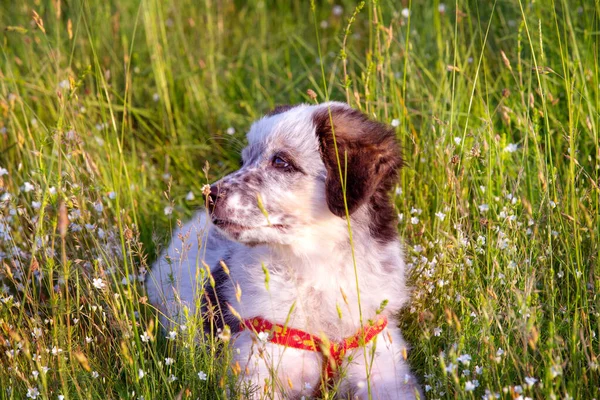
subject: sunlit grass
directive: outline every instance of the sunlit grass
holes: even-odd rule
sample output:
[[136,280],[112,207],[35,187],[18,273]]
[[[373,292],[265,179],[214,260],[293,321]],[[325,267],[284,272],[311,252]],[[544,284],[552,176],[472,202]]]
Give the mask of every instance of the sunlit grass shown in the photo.
[[412,349],[408,357],[429,398],[592,398],[598,395],[598,284],[600,217],[600,3],[560,1],[526,2],[368,2],[358,8],[349,2],[317,4],[315,12],[320,52],[309,2],[148,1],[105,2],[8,2],[0,14],[3,32],[0,60],[0,397],[4,398],[225,398],[234,388],[237,369],[213,339],[197,340],[201,324],[195,317],[172,333],[161,331],[155,311],[146,302],[143,281],[151,264],[177,224],[203,203],[202,186],[235,169],[249,124],[276,104],[310,102],[308,88],[322,101],[328,98],[344,101],[397,128],[406,163],[395,197],[413,288],[413,301],[398,320]]

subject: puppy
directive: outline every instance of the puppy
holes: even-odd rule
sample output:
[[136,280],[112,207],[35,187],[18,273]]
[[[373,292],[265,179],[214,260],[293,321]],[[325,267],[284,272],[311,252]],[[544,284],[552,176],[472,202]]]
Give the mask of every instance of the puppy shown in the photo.
[[[218,329],[230,329],[235,363],[240,366],[240,383],[249,387],[248,397],[293,399],[318,395],[333,385],[340,398],[408,399],[423,398],[420,389],[406,362],[407,347],[395,320],[396,315],[410,297],[405,282],[405,265],[396,227],[397,219],[389,195],[397,180],[397,172],[403,162],[393,130],[342,103],[332,102],[317,105],[280,106],[253,124],[247,135],[248,145],[242,152],[243,167],[210,186],[206,209],[176,232],[170,245],[153,267],[148,287],[149,299],[160,310],[162,323],[167,327],[197,313],[214,320]],[[209,267],[211,285],[201,278]]]

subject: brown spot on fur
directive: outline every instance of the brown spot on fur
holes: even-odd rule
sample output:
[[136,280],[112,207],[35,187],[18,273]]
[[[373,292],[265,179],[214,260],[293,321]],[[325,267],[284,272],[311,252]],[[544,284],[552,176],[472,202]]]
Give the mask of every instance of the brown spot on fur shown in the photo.
[[[398,171],[402,164],[401,152],[393,129],[382,123],[371,120],[363,113],[348,107],[335,105],[330,108],[331,116],[328,109],[319,110],[312,116],[320,146],[321,156],[327,169],[326,188],[326,197],[329,209],[336,215],[341,217],[345,216],[345,210],[338,161],[335,150],[336,144],[342,171],[342,176],[346,175],[346,198],[349,214],[368,202],[370,217],[370,230],[375,237],[383,241],[397,236],[395,213],[389,197],[389,192],[398,179]],[[343,171],[346,164],[347,170]]]
[[232,334],[239,332],[239,321],[231,313],[225,305],[230,300],[225,297],[226,289],[226,285],[232,284],[230,278],[220,265],[216,265],[211,272],[215,282],[215,288],[211,287],[209,283],[205,285],[205,301],[203,304],[204,326],[205,334],[211,335],[211,328],[214,335],[218,329],[224,329],[224,325],[229,325]]

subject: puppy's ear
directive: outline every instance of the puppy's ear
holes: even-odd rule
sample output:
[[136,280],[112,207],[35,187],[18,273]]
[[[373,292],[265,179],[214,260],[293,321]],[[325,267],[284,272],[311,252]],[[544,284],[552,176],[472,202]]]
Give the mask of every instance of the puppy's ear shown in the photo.
[[[326,198],[329,209],[334,214],[341,217],[345,216],[345,211],[342,187],[345,181],[347,207],[350,214],[371,199],[375,193],[380,191],[386,193],[394,186],[398,176],[398,170],[402,164],[401,152],[393,128],[369,119],[366,115],[345,105],[339,104],[325,107],[315,112],[313,118],[320,147],[321,156],[327,170],[326,187]],[[340,164],[342,178],[340,180]]]

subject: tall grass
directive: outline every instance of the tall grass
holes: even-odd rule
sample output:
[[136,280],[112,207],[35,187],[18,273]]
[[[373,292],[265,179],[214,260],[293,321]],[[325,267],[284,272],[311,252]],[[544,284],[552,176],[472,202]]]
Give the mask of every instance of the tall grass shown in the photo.
[[430,398],[592,398],[598,396],[599,309],[598,284],[600,217],[600,3],[590,1],[414,2],[370,1],[363,4],[320,2],[313,11],[305,1],[85,1],[4,2],[0,14],[3,33],[0,60],[0,397],[5,398],[218,398],[234,392],[236,368],[229,365],[227,352],[217,353],[215,343],[197,343],[193,324],[165,334],[158,329],[156,316],[144,297],[143,281],[150,264],[175,227],[203,202],[201,187],[236,168],[249,124],[277,103],[310,102],[308,88],[322,101],[327,98],[342,100],[380,120],[396,126],[406,162],[395,198],[413,286],[413,301],[398,320],[412,348],[409,359]]

